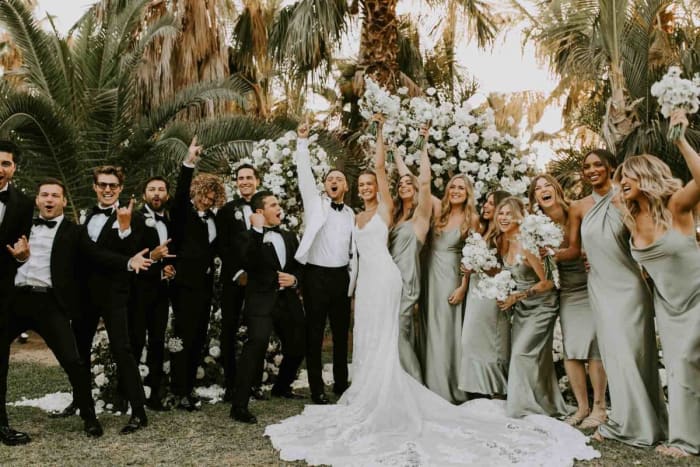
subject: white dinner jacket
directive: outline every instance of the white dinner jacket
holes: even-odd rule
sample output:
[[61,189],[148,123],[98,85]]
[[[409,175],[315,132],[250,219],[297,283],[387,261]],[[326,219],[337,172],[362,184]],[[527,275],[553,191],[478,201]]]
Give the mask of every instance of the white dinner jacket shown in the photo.
[[[297,168],[298,184],[302,198],[304,213],[304,231],[295,255],[296,260],[303,265],[307,263],[309,251],[316,236],[326,222],[330,210],[332,209],[330,205],[331,201],[328,197],[319,193],[316,184],[311,167],[307,139],[297,139],[297,150],[295,154],[295,163]],[[358,264],[357,251],[354,238],[351,238],[348,270],[350,281],[347,295],[352,297],[356,283]],[[343,209],[354,218],[354,212],[346,204]]]

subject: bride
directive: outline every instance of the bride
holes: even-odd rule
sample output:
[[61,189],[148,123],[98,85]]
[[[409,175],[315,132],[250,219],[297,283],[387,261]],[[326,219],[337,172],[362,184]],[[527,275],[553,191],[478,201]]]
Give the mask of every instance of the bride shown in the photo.
[[398,353],[399,312],[402,283],[401,276],[388,251],[387,242],[392,210],[391,196],[384,161],[385,151],[380,118],[379,123],[375,157],[375,172],[363,172],[358,179],[359,193],[366,208],[356,218],[353,234],[359,257],[359,267],[354,313],[352,384],[335,405],[308,405],[301,414],[267,427],[265,432],[284,461],[305,460],[310,464],[423,466],[432,465],[493,465],[516,464],[541,465],[571,465],[574,459],[590,459],[598,456],[580,432],[549,417],[534,415],[521,419],[506,418],[504,401],[475,400],[456,407],[424,387],[402,369]]

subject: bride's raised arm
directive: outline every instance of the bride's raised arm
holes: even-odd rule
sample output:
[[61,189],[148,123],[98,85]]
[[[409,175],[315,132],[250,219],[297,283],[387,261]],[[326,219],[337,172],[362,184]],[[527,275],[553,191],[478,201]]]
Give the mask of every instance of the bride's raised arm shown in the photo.
[[373,118],[378,124],[376,141],[374,162],[378,188],[379,200],[379,206],[378,210],[387,224],[391,226],[391,221],[393,209],[393,201],[391,195],[387,173],[385,160],[386,150],[383,134],[383,127],[384,119],[381,114],[375,114]]

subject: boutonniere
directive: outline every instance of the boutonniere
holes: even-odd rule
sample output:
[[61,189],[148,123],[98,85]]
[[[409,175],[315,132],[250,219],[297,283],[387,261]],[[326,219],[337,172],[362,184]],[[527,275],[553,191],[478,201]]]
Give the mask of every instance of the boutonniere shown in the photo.
[[86,217],[87,211],[83,209],[79,211],[79,224],[82,225],[86,222]]
[[154,228],[156,227],[156,223],[155,219],[151,216],[145,216],[145,225],[149,227]]
[[243,219],[243,213],[241,211],[237,210],[234,215],[235,219],[240,221],[241,220]]

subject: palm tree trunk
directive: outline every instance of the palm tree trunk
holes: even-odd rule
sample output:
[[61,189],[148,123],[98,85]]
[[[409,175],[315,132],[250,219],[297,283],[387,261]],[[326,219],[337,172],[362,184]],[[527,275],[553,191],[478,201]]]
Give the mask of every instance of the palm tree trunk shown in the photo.
[[355,92],[362,90],[364,76],[370,76],[381,85],[392,91],[396,89],[399,76],[398,51],[398,23],[396,11],[398,0],[361,0],[364,16],[361,33],[358,69],[355,76]]

